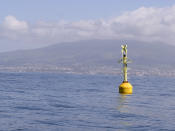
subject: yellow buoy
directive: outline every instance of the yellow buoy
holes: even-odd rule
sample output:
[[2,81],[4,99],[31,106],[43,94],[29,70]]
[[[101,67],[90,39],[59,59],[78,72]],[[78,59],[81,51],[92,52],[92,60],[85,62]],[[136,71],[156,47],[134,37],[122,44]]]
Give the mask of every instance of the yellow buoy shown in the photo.
[[119,93],[126,94],[132,94],[132,88],[133,88],[131,84],[128,82],[122,82],[124,83],[120,84],[119,89]]
[[122,57],[119,62],[121,63],[122,61],[123,67],[123,75],[124,79],[122,84],[120,84],[119,89],[119,93],[126,94],[132,94],[132,89],[133,89],[132,85],[128,82],[127,77],[127,64],[129,61],[127,57],[127,45],[123,45],[121,46],[122,48]]

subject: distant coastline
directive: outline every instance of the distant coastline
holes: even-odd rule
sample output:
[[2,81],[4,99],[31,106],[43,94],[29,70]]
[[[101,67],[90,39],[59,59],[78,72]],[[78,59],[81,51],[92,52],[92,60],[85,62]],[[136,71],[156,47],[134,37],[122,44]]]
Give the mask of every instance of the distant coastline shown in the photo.
[[[87,74],[94,75],[98,74],[111,75],[121,75],[121,68],[112,67],[108,66],[94,67],[66,67],[62,66],[46,65],[25,65],[21,66],[0,66],[0,72],[42,72],[59,73],[77,74]],[[175,69],[169,68],[155,68],[157,67],[152,68],[148,68],[142,67],[141,69],[135,68],[131,68],[128,72],[129,75],[140,76],[168,76],[175,77]]]

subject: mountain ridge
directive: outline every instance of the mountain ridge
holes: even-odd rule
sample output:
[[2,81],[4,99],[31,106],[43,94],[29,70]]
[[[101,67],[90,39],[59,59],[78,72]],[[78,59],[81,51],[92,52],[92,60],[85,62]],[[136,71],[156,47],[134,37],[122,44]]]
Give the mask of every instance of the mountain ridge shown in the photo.
[[[24,50],[14,51],[10,52],[0,53],[0,65],[2,66],[6,65],[11,66],[15,65],[38,64],[63,65],[69,65],[69,66],[79,63],[77,64],[98,65],[111,65],[116,66],[117,60],[120,59],[121,53],[120,51],[121,49],[120,45],[123,44],[121,41],[115,40],[84,40],[86,41],[82,41],[56,44],[49,46],[41,48],[36,49]],[[136,41],[130,41],[128,45],[128,57],[135,62],[132,63],[135,65],[148,66],[153,65],[151,66],[166,65],[171,66],[175,65],[175,61],[172,60],[173,57],[175,57],[175,46],[168,45],[164,44],[154,44],[140,43]]]

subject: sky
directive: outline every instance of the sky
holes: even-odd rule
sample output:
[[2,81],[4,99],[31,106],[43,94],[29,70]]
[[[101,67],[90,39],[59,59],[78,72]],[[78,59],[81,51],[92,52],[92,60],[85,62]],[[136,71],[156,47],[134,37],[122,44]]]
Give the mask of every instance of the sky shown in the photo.
[[107,39],[136,40],[150,42],[163,42],[163,43],[175,45],[175,0],[27,0],[0,0],[0,46],[1,44],[0,52],[15,50],[37,48],[46,46],[58,43],[75,41],[91,39]]

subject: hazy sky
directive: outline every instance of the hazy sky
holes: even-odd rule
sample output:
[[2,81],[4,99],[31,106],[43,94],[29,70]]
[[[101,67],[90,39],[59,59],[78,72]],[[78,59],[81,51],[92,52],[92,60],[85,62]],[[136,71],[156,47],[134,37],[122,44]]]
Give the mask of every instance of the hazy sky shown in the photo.
[[0,51],[6,51],[10,50],[36,48],[66,41],[71,41],[89,39],[136,39],[141,41],[156,42],[163,42],[169,44],[175,44],[175,0],[0,0],[0,44],[1,46]]

